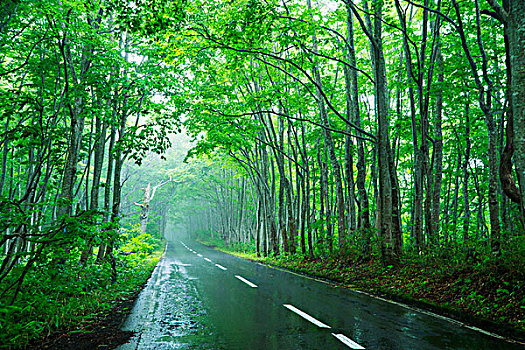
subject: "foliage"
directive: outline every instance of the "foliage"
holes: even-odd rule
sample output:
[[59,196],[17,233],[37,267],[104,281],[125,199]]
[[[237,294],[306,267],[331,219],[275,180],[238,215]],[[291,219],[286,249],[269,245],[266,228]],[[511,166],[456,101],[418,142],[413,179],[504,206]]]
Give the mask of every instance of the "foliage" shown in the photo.
[[139,226],[135,226],[130,230],[125,231],[124,234],[127,237],[124,244],[119,248],[122,253],[128,253],[127,256],[132,258],[126,260],[131,260],[133,261],[137,260],[139,261],[143,259],[154,251],[159,249],[161,245],[161,240],[147,233],[142,233]]
[[108,261],[98,265],[82,266],[75,262],[71,262],[58,266],[50,265],[34,269],[26,278],[22,291],[14,304],[10,305],[6,299],[0,300],[0,338],[1,348],[24,348],[29,342],[33,342],[56,331],[63,331],[77,327],[89,322],[94,315],[110,313],[115,301],[126,297],[142,287],[158,261],[162,252],[162,247],[158,247],[152,254],[144,254],[140,257],[134,257],[134,264],[129,264],[126,258],[119,258],[119,278],[118,283],[111,284],[110,280],[111,268]]
[[[147,43],[141,29],[136,33],[117,31],[114,20],[123,8],[103,2],[53,1],[25,0],[16,2],[2,18],[0,45],[0,116],[1,139],[0,194],[0,243],[2,263],[0,269],[1,294],[15,299],[27,276],[45,267],[57,270],[70,259],[90,268],[95,260],[91,253],[97,246],[101,256],[97,260],[105,258],[112,260],[113,250],[122,237],[119,232],[122,165],[130,158],[140,164],[148,152],[162,153],[171,145],[168,135],[178,124],[178,115],[171,110],[171,105],[158,100],[178,89],[177,68],[164,66],[160,46]],[[148,32],[159,26],[165,29],[163,19],[158,17],[159,23],[141,28]],[[170,27],[182,18],[169,18]],[[149,253],[158,244],[150,244]],[[167,13],[155,13],[162,17]]]
[[[515,256],[514,244],[501,233],[495,220],[503,226],[503,232],[514,232],[522,241],[524,232],[519,210],[499,188],[495,175],[505,138],[506,69],[502,64],[505,52],[501,25],[486,14],[491,5],[481,0],[481,21],[476,20],[474,3],[461,3],[456,17],[439,16],[454,9],[455,1],[445,1],[431,11],[398,1],[372,2],[374,11],[382,10],[384,33],[381,42],[385,63],[389,113],[391,176],[399,202],[392,208],[398,212],[399,232],[390,232],[385,236],[379,228],[380,194],[377,140],[378,112],[374,106],[376,90],[367,21],[373,22],[365,8],[350,3],[345,6],[331,2],[309,6],[299,2],[276,3],[239,0],[218,6],[214,3],[199,3],[200,13],[187,13],[194,21],[182,30],[180,40],[168,43],[183,51],[192,79],[188,84],[187,94],[191,101],[184,124],[195,144],[188,155],[210,157],[220,164],[226,156],[238,165],[233,174],[247,177],[250,183],[245,192],[254,207],[263,208],[247,229],[225,228],[220,225],[237,217],[220,211],[216,202],[235,203],[235,195],[222,196],[227,187],[221,183],[200,189],[209,204],[205,209],[201,201],[189,211],[197,217],[206,217],[205,212],[214,214],[205,228],[192,226],[193,219],[188,219],[189,231],[205,230],[224,236],[227,242],[259,240],[257,244],[263,255],[276,248],[287,249],[282,229],[295,244],[302,244],[301,253],[315,256],[338,252],[361,255],[369,244],[375,253],[383,246],[393,251],[392,236],[399,235],[394,260],[400,259],[404,253],[451,257],[459,263],[474,249],[478,254]],[[489,95],[491,121],[481,100],[468,57],[468,52],[477,67],[484,70],[481,84]],[[361,194],[356,191],[360,180],[370,203],[365,212],[372,227],[363,227]],[[337,196],[337,172],[344,172],[342,201]],[[461,19],[466,34],[465,50],[456,24]],[[339,222],[344,215],[348,232],[340,232]],[[313,236],[311,247],[305,247],[308,234]],[[327,113],[328,127],[322,119],[323,108]],[[500,142],[498,147],[488,142],[489,137]],[[282,230],[277,234],[271,231],[272,224]],[[265,28],[264,35],[251,26]],[[356,70],[354,79],[346,70]],[[356,62],[350,62],[351,48]],[[309,198],[302,191],[309,186]],[[488,62],[482,63],[485,49]],[[438,147],[437,139],[446,141]]]

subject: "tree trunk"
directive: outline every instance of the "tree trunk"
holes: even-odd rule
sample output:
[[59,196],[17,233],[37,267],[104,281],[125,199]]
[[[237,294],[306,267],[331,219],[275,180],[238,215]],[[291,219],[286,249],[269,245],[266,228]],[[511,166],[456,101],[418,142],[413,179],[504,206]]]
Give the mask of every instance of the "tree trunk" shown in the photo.
[[[514,105],[512,101],[513,96],[512,91],[512,71],[510,49],[509,26],[510,20],[503,18],[498,18],[504,25],[505,62],[506,72],[506,98],[509,104],[509,107],[506,112],[502,114],[502,125],[505,125],[505,117],[506,115],[505,135],[506,133],[505,146],[500,155],[500,163],[499,174],[503,192],[507,195],[507,197],[517,204],[521,213],[521,202],[520,191],[517,187],[513,172],[513,165],[512,158],[514,154],[514,122],[513,111]],[[505,11],[509,10],[507,1]],[[519,215],[522,222],[523,220],[523,215]]]
[[[420,150],[418,136],[418,125],[416,119],[416,103],[413,85],[411,83],[408,88],[410,111],[412,136],[413,156],[414,188],[414,197],[412,211],[412,221],[413,225],[411,229],[411,233],[415,240],[416,249],[421,252],[424,248],[423,221],[423,155]],[[412,80],[419,84],[420,82],[413,72],[412,53],[409,47],[406,20],[405,15],[402,10],[398,0],[396,0],[396,8],[402,28],[406,34],[403,37],[403,45],[405,57],[407,77],[410,82]]]
[[[115,158],[113,153],[116,136],[116,129],[114,125],[111,125],[110,140],[108,148],[108,159],[106,173],[106,180],[104,184],[104,217],[103,215],[104,224],[108,225],[110,222],[111,192],[112,185],[113,171],[114,162]],[[101,242],[97,256],[97,262],[101,262],[105,256],[106,244]],[[116,102],[114,102],[113,109],[113,116],[116,117],[117,109]],[[106,226],[103,230],[107,231],[110,229]]]
[[[121,174],[124,158],[121,148],[117,148],[115,154],[113,184],[113,195],[112,200],[111,221],[114,230],[111,234],[109,241],[106,247],[105,257],[110,263],[112,271],[111,278],[113,283],[115,283],[117,279],[116,261],[114,253],[114,247],[115,239],[118,234],[118,228],[120,216],[121,192],[122,187]],[[123,108],[120,119],[120,123],[118,132],[119,140],[123,140],[125,131],[127,118],[129,96],[125,95],[123,103]]]
[[[383,49],[382,40],[382,3],[374,1],[374,22],[373,33],[371,23],[369,26],[371,34],[369,38],[375,84],[375,108],[378,126],[377,133],[377,151],[379,175],[379,219],[379,226],[381,241],[381,250],[383,262],[388,263],[393,262],[396,258],[394,253],[393,240],[393,209],[392,186],[392,180],[389,162],[391,150],[390,146],[389,125],[390,120],[389,115],[389,100],[387,92],[387,85],[386,66]],[[366,12],[368,6],[367,0],[364,3]]]
[[465,55],[466,55],[471,68],[471,72],[479,92],[478,98],[481,110],[483,111],[487,128],[488,138],[488,157],[489,179],[488,201],[489,205],[490,230],[491,234],[490,240],[492,253],[496,255],[500,255],[500,237],[501,231],[499,215],[498,190],[498,181],[497,132],[492,109],[492,95],[494,87],[489,75],[488,68],[488,61],[481,34],[481,22],[480,15],[479,0],[475,0],[475,12],[478,48],[481,54],[482,60],[482,78],[470,51],[464,30],[463,21],[457,0],[453,0],[453,3],[458,22],[457,28]]
[[[91,191],[91,195],[90,210],[97,210],[98,206],[100,189],[100,182],[104,158],[105,141],[107,129],[107,124],[101,120],[101,118],[96,117],[95,125],[96,123],[95,131],[97,139],[96,139],[94,148],[95,156],[94,154],[93,175],[93,179]],[[85,263],[92,252],[93,248],[91,239],[89,239],[87,246],[81,257],[81,262]]]
[[[356,232],[357,226],[355,204],[356,204],[355,193],[354,170],[354,161],[353,157],[354,147],[350,134],[352,128],[348,123],[346,126],[346,132],[348,133],[345,137],[345,167],[346,188],[349,225],[348,224],[348,229],[352,234]],[[346,118],[349,120],[355,120],[355,114],[356,104],[353,100],[352,89],[352,79],[358,80],[354,69],[351,69],[348,65],[344,65],[343,69],[344,71],[346,103]],[[347,30],[352,32],[348,34],[348,37],[352,36],[352,43],[347,46],[353,45],[353,28],[351,28],[352,23],[351,15],[351,11],[347,8]],[[351,50],[348,46],[346,49],[346,59],[351,66],[352,63]]]
[[468,168],[470,160],[470,151],[471,147],[470,132],[470,109],[469,98],[468,94],[466,95],[465,110],[465,127],[464,136],[466,145],[465,150],[465,154],[463,163],[461,165],[462,169],[463,187],[463,202],[464,206],[463,221],[463,242],[465,246],[468,246],[470,241],[469,237],[470,215],[470,206],[468,184],[469,175]]
[[2,150],[2,160],[0,170],[1,171],[0,176],[0,195],[2,195],[6,177],[7,175],[7,162],[9,150],[9,140],[8,136],[9,126],[11,118],[11,114],[8,114],[5,122],[4,133],[5,137],[3,141]]
[[[357,152],[358,156],[356,185],[357,185],[359,201],[358,204],[359,209],[358,214],[358,227],[360,231],[361,239],[361,250],[362,258],[369,259],[371,252],[371,231],[368,195],[366,189],[366,164],[364,148],[364,143],[362,139],[357,138]],[[349,119],[354,121],[357,127],[361,129],[361,119],[359,105],[358,85],[356,69],[350,69],[349,74],[351,95],[350,96],[350,107],[352,115]],[[357,68],[355,45],[354,44],[353,18],[350,6],[347,3],[347,19],[346,23],[347,29],[348,53],[348,60],[350,65]]]
[[[336,198],[337,216],[339,240],[339,246],[344,242],[344,237],[346,234],[345,210],[344,195],[344,189],[342,185],[341,170],[339,162],[336,155],[334,143],[331,132],[328,128],[330,128],[330,124],[327,113],[323,95],[322,94],[322,81],[317,60],[314,59],[314,63],[312,69],[316,87],[317,100],[322,124],[326,128],[323,128],[323,133],[325,141],[324,143],[327,150],[332,167],[336,190]],[[314,33],[313,40],[313,52],[318,54],[317,39]],[[311,9],[311,0],[307,0],[308,8]]]
[[434,172],[434,178],[432,204],[432,215],[431,222],[433,226],[432,230],[436,243],[439,241],[440,211],[443,165],[443,147],[442,124],[443,101],[442,88],[444,79],[443,66],[443,59],[439,45],[437,51],[437,60],[436,60],[438,72],[436,98],[435,104],[434,127],[434,141],[432,159],[433,157]]
[[[157,190],[169,182],[171,182],[171,179],[158,184],[151,189],[151,183],[148,184],[144,190],[143,198],[141,203],[134,203],[139,206],[140,206],[141,210],[139,218],[140,218],[140,229],[142,233],[147,233],[147,227],[149,216],[149,210],[151,201],[153,200]],[[232,213],[234,211],[229,211]]]
[[151,198],[151,183],[148,183],[144,190],[143,196],[142,203],[138,204],[141,208],[141,211],[139,216],[140,228],[140,229],[142,233],[146,233],[147,231],[147,227],[149,212],[149,207]]
[[514,120],[515,161],[516,169],[520,191],[521,203],[522,223],[525,229],[525,220],[522,219],[525,214],[525,67],[525,3],[521,0],[509,0],[508,22],[509,34],[509,44],[511,72],[511,83],[512,109]]
[[393,150],[389,152],[389,165],[392,187],[392,240],[394,256],[398,259],[402,254],[402,248],[403,244],[401,224],[401,204],[400,189],[397,177],[397,173],[394,162],[394,154]]
[[[324,173],[324,168],[322,164],[321,157],[321,152],[320,141],[318,137],[317,144],[317,161],[319,168],[319,197],[320,197],[319,201],[320,205],[319,214],[319,220],[318,231],[319,239],[322,243],[325,234],[324,230],[324,226],[326,219],[325,200],[327,192],[325,188]],[[313,173],[315,174],[315,165],[312,164],[314,171]],[[314,191],[315,189],[315,183],[314,185]],[[313,178],[315,179],[315,175]]]

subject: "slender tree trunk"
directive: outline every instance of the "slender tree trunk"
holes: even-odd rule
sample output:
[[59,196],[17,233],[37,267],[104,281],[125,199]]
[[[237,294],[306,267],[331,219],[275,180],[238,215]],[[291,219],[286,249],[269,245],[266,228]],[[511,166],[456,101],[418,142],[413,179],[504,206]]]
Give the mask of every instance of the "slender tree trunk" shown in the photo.
[[[346,231],[345,210],[344,193],[344,189],[342,185],[341,170],[339,162],[336,155],[334,143],[331,132],[328,128],[330,128],[330,124],[323,96],[322,95],[322,82],[318,64],[314,58],[314,63],[312,69],[316,85],[317,101],[319,107],[321,120],[325,128],[323,128],[323,133],[325,141],[324,143],[327,150],[332,167],[336,190],[336,198],[337,216],[339,240],[339,245],[343,244]],[[318,54],[317,39],[314,34],[313,41],[313,52]],[[308,8],[311,9],[311,0],[307,0]]]
[[434,126],[434,135],[433,156],[432,154],[434,169],[434,182],[432,204],[432,218],[431,220],[433,227],[432,231],[437,243],[439,241],[440,211],[442,179],[443,167],[443,147],[442,124],[443,101],[442,88],[444,79],[443,66],[443,58],[439,46],[437,49],[437,67],[438,71],[435,107]]
[[[454,176],[454,190],[452,210],[452,223],[453,227],[452,228],[451,233],[455,236],[457,232],[458,206],[459,200],[458,195],[459,197],[459,180],[458,176]],[[454,172],[456,171],[456,167],[459,167],[462,162],[462,154],[460,148],[457,151],[457,162],[455,162]],[[446,245],[449,240],[449,229],[445,234],[444,239]]]
[[[301,155],[303,162],[302,162],[304,169],[303,183],[302,187],[303,191],[302,197],[303,199],[301,229],[301,233],[304,242],[305,238],[305,227],[306,225],[307,233],[308,249],[309,255],[312,259],[314,257],[313,250],[313,234],[311,224],[312,220],[311,216],[310,201],[310,164],[307,153],[306,140],[305,138],[306,134],[304,123],[301,121],[301,134],[302,148]],[[313,184],[313,191],[315,196],[315,182]],[[315,160],[312,164],[312,167],[315,168]],[[298,149],[301,150],[301,149],[298,144]],[[315,206],[315,197],[313,200]],[[314,213],[315,209],[313,209]]]
[[523,217],[525,214],[525,68],[525,55],[523,54],[525,51],[525,2],[518,0],[509,0],[508,23],[509,43],[511,74],[511,83],[512,109],[514,120],[513,127],[514,131],[515,153],[515,159],[516,171],[520,190],[521,204],[521,221],[525,229],[525,221]]
[[[358,156],[356,186],[357,185],[359,201],[358,224],[361,236],[362,258],[369,259],[371,252],[371,231],[368,195],[366,189],[366,164],[364,148],[364,143],[362,139],[358,138],[356,142],[357,144],[357,154]],[[360,113],[357,74],[356,69],[350,69],[348,73],[350,82],[350,110],[353,115],[349,119],[354,121],[357,127],[361,128],[361,117]],[[356,55],[354,40],[353,21],[352,11],[349,4],[347,4],[347,19],[346,23],[347,31],[348,53],[348,60],[350,65],[357,68]]]
[[[321,158],[321,150],[320,141],[318,138],[317,143],[317,160],[319,167],[320,174],[319,178],[320,192],[320,215],[319,236],[321,240],[324,239],[324,224],[327,223],[327,219],[329,216],[329,206],[325,206],[326,201],[328,196],[327,193],[327,176],[325,172],[326,168]],[[331,252],[331,232],[327,227],[327,246]]]
[[[354,170],[354,161],[353,157],[354,147],[351,137],[349,135],[352,130],[351,126],[347,124],[346,131],[348,133],[345,137],[345,169],[346,187],[348,214],[348,222],[349,220],[348,230],[353,233],[357,230],[356,209]],[[346,118],[349,120],[355,120],[355,114],[356,104],[353,100],[352,89],[352,79],[358,80],[354,69],[351,69],[348,65],[344,65],[343,69],[344,71],[346,98]],[[347,35],[352,37],[352,43],[347,46],[354,46],[353,45],[353,34],[351,11],[347,8],[347,30],[352,32]],[[352,53],[349,52],[354,48],[347,47],[345,50],[346,52],[346,59],[351,66],[352,62]]]
[[0,195],[2,195],[6,177],[7,173],[7,162],[9,151],[9,138],[7,137],[11,118],[11,114],[8,114],[8,115],[5,122],[4,131],[4,135],[6,135],[3,141],[2,150],[2,158],[0,172],[1,170],[0,177]]
[[[68,139],[68,152],[66,161],[64,168],[60,196],[67,202],[57,207],[57,216],[72,215],[72,202],[74,198],[74,187],[76,179],[77,164],[79,159],[85,120],[84,110],[86,101],[85,98],[76,96],[67,105],[69,112],[70,123]],[[68,92],[73,91],[75,88],[69,88],[70,85],[81,90],[82,83],[82,79],[90,69],[91,63],[89,56],[93,53],[93,48],[83,47],[80,62],[80,70],[77,74],[71,52],[71,46],[69,38],[66,36],[64,40],[59,43],[60,51],[63,61],[66,84],[69,89]],[[97,21],[93,21],[92,25],[97,27]]]
[[[506,71],[506,98],[509,104],[509,107],[506,112],[502,114],[501,120],[502,126],[505,125],[504,129],[506,136],[504,149],[500,153],[500,161],[499,176],[503,191],[508,198],[513,202],[518,204],[521,213],[521,200],[520,191],[516,185],[513,169],[513,165],[512,158],[514,154],[514,122],[513,111],[514,105],[512,101],[513,97],[512,90],[512,71],[510,49],[509,27],[510,21],[504,17],[500,17],[499,20],[504,24],[505,63]],[[505,219],[506,215],[503,215],[503,223],[509,223],[509,219]],[[523,213],[520,214],[520,219],[525,226]],[[504,10],[509,11],[508,2],[506,2],[506,6]],[[506,117],[506,126],[505,123],[505,115]]]
[[[288,223],[290,235],[290,252],[295,255],[296,251],[296,240],[298,227],[300,230],[302,235],[304,236],[305,224],[305,215],[300,211],[300,206],[305,204],[306,199],[303,191],[301,196],[300,188],[304,188],[305,174],[299,169],[299,157],[298,153],[302,152],[297,138],[296,140],[297,146],[295,151],[293,153],[296,171],[296,180],[297,184],[296,197],[298,202],[298,207],[294,216],[292,195],[293,193],[292,185],[289,181],[287,184]],[[291,130],[294,124],[290,123],[288,130],[288,141],[290,145],[292,143]],[[290,164],[289,167],[291,173],[292,165]],[[290,173],[290,179],[293,177]],[[293,132],[297,135],[295,131]]]
[[484,115],[487,128],[488,138],[488,157],[489,179],[488,201],[489,205],[490,230],[491,234],[490,240],[492,253],[496,255],[500,255],[500,239],[501,231],[499,215],[498,190],[498,182],[497,131],[492,109],[492,98],[494,86],[489,76],[488,67],[488,61],[481,34],[481,22],[480,15],[479,0],[475,0],[475,12],[477,35],[478,48],[480,51],[482,59],[482,77],[480,77],[480,72],[472,56],[466,37],[464,30],[463,21],[457,0],[452,0],[455,10],[458,23],[457,28],[461,41],[464,53],[467,57],[476,85],[479,91],[478,100]]
[[[114,158],[113,152],[116,135],[116,128],[112,124],[110,135],[110,140],[108,148],[108,159],[106,173],[106,180],[104,184],[104,217],[103,215],[104,224],[107,225],[110,223],[110,217],[111,195],[112,182],[113,174]],[[101,243],[97,255],[97,262],[100,263],[104,259],[106,247],[106,243]],[[113,110],[113,115],[116,116],[116,103],[114,103]],[[103,230],[107,231],[110,229],[106,226]]]
[[[375,109],[378,123],[377,138],[377,151],[379,175],[379,225],[381,241],[381,252],[384,263],[391,263],[395,258],[393,243],[393,209],[392,186],[392,178],[391,169],[389,164],[391,150],[390,146],[389,125],[390,121],[389,114],[389,100],[387,92],[387,87],[386,64],[384,56],[382,41],[382,4],[378,1],[374,1],[374,28],[370,23],[370,44],[375,84]],[[365,1],[365,12],[368,7],[367,1]]]
[[389,164],[392,187],[392,240],[394,256],[398,259],[402,254],[402,248],[403,244],[401,224],[401,204],[400,189],[397,177],[397,173],[394,162],[394,154],[393,150],[389,152]]
[[[107,124],[101,120],[101,118],[96,117],[95,125],[96,123],[95,132],[97,138],[95,142],[93,170],[93,179],[91,191],[91,195],[90,210],[97,210],[98,206],[100,189],[100,182],[102,171],[104,156],[105,141],[107,129]],[[85,263],[90,255],[92,254],[93,248],[91,239],[90,239],[86,248],[81,257],[81,262]]]
[[[116,260],[114,253],[114,248],[115,238],[118,233],[118,228],[120,216],[121,193],[122,187],[121,175],[124,158],[121,148],[117,148],[115,154],[115,158],[113,182],[113,195],[112,199],[111,222],[114,226],[113,229],[115,230],[112,235],[106,248],[105,258],[109,260],[112,270],[112,282],[115,283],[117,279]],[[124,98],[123,107],[118,134],[119,134],[119,141],[124,138],[128,110],[127,109],[129,98],[130,97],[126,96]]]
[[256,251],[257,257],[261,257],[261,249],[260,251],[261,245],[261,219],[262,215],[261,210],[261,199],[260,196],[258,201],[257,208],[257,216],[256,221],[257,219],[256,232]]
[[[411,233],[415,240],[416,249],[421,252],[425,246],[423,231],[423,168],[423,155],[419,146],[418,133],[418,124],[416,120],[416,103],[413,85],[411,83],[408,88],[410,110],[412,138],[413,154],[414,191],[414,197],[412,211],[412,226]],[[412,59],[412,53],[409,46],[408,39],[408,34],[403,36],[403,45],[405,56],[407,75],[408,80],[420,83],[413,70]],[[401,26],[407,34],[407,28],[405,15],[398,0],[396,0],[396,7]]]
[[469,99],[467,94],[465,105],[465,127],[464,136],[466,145],[465,150],[465,154],[463,163],[461,165],[462,169],[463,187],[463,204],[464,208],[463,217],[463,242],[465,246],[468,246],[470,241],[469,235],[470,217],[470,206],[468,185],[469,175],[468,168],[470,160],[470,151],[471,147],[470,132],[470,108]]

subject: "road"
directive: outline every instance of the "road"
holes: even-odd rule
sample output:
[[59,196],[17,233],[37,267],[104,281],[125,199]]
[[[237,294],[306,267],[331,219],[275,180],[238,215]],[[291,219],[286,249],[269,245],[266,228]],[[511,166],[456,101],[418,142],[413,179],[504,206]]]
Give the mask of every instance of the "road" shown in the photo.
[[269,267],[225,254],[191,241],[169,242],[166,253],[157,266],[124,326],[125,330],[137,331],[130,343],[121,346],[118,350],[143,349],[240,349],[244,350],[263,349],[419,349],[524,349],[520,346],[468,328],[461,323],[343,288],[338,288],[326,283]]

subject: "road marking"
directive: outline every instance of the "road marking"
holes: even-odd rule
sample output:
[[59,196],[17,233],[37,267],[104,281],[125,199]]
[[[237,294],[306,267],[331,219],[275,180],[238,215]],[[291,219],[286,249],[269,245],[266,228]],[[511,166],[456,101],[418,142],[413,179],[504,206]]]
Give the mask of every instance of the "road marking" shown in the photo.
[[248,285],[253,288],[257,288],[258,286],[249,281],[238,275],[235,275],[236,279],[237,278]]
[[201,254],[196,254],[200,257],[203,257],[203,255]]
[[371,298],[402,307],[407,309],[413,311],[444,320],[462,327],[499,339],[512,343],[523,344],[512,339],[507,338],[495,333],[490,332],[464,323],[457,320],[422,309],[379,297],[375,295],[355,288],[358,287],[339,284],[335,282],[327,281],[301,274],[282,268],[268,264],[263,264],[257,261],[256,264],[269,268],[292,274],[297,276],[326,284],[334,288],[343,288],[353,293],[365,295]]
[[284,304],[282,305],[305,319],[321,328],[331,328],[331,327],[318,320],[313,317],[289,304]]
[[364,347],[345,336],[346,335],[341,334],[331,333],[331,334],[343,343],[352,349],[365,349]]
[[195,254],[197,254],[197,252],[195,251],[192,252]]
[[209,262],[213,262],[208,258],[204,258],[204,260],[205,260]]
[[214,265],[221,269],[225,271],[228,269],[223,266],[218,264],[216,264]]

